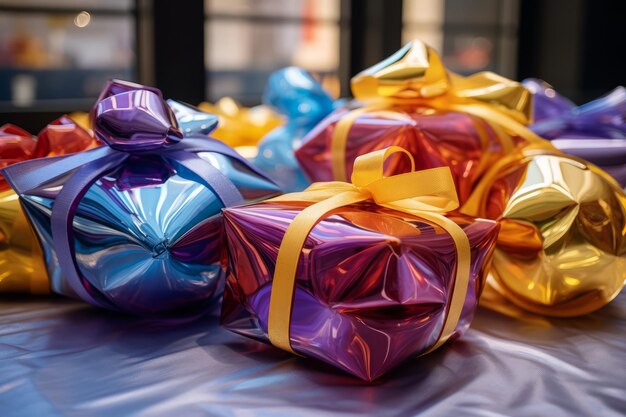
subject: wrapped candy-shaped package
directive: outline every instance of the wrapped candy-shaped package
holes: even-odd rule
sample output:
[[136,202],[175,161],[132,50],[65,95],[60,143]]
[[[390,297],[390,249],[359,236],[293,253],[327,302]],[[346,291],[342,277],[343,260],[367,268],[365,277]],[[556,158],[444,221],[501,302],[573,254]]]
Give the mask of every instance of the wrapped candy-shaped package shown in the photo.
[[541,136],[551,140],[554,146],[566,153],[578,156],[599,166],[618,180],[622,187],[626,187],[626,88],[620,86],[604,96],[588,103],[578,106],[562,96],[548,84],[540,80],[534,79],[523,80],[523,85],[534,94],[534,124],[529,127]]
[[444,167],[383,177],[383,164],[394,153],[408,154],[410,165],[414,166],[410,154],[397,146],[357,157],[351,183],[335,182],[313,184],[303,192],[289,194],[258,204],[226,209],[224,213],[229,263],[221,321],[228,329],[249,337],[272,344],[282,349],[326,362],[366,380],[374,380],[408,358],[434,350],[445,342],[462,334],[470,324],[498,231],[496,222],[450,213],[459,205],[449,168]]
[[[43,262],[43,256],[39,243],[24,214],[18,197],[1,174],[0,176],[0,292],[29,293],[43,294],[50,292],[50,286]],[[7,167],[15,163],[35,158],[69,154],[99,146],[99,142],[86,131],[78,126],[68,116],[62,116],[43,129],[36,138],[20,128],[8,124],[0,127],[0,168]]]
[[203,111],[212,114],[217,115],[219,119],[218,127],[212,134],[213,137],[226,143],[248,158],[253,158],[256,154],[259,141],[268,133],[283,123],[282,119],[269,107],[262,105],[249,108],[244,107],[232,98],[228,97],[224,97],[213,104],[203,102],[197,107]]
[[[494,290],[516,305],[534,313],[559,317],[577,316],[591,312],[610,302],[622,289],[626,276],[626,195],[613,179],[594,165],[575,157],[545,150],[529,148],[520,153],[512,154],[497,162],[477,186],[475,192],[462,209],[467,213],[498,220],[501,226],[488,285],[490,291]],[[485,306],[498,309],[499,305],[490,305],[485,298]]]
[[206,304],[224,275],[220,260],[223,241],[221,208],[277,194],[278,188],[228,146],[205,136],[184,138],[171,110],[159,94],[143,87],[111,94],[100,101],[94,113],[94,131],[107,146],[74,155],[28,161],[5,168],[4,175],[19,195],[25,211],[41,242],[54,291],[75,296],[100,307],[142,315],[169,314],[182,309],[183,313]]
[[[339,109],[321,122],[304,138],[302,146],[296,150],[296,157],[308,177],[314,181],[344,180],[349,177],[352,164],[358,155],[393,145],[404,147],[413,155],[418,169],[446,166],[450,167],[461,202],[465,201],[476,183],[489,166],[504,155],[524,144],[542,140],[524,126],[530,121],[532,95],[520,84],[486,71],[466,78],[448,72],[435,51],[416,39],[387,59],[355,76],[350,83],[354,97],[364,105],[354,110]],[[406,161],[400,160],[397,167],[391,163],[388,167],[389,172],[408,169]]]
[[264,103],[286,117],[286,124],[273,130],[264,137],[259,144],[259,151],[253,162],[260,169],[277,182],[280,187],[287,192],[300,191],[310,184],[301,170],[294,154],[294,150],[300,146],[302,138],[320,121],[334,110],[335,106],[334,102],[317,81],[303,69],[296,67],[288,67],[278,70],[270,75],[264,94]]

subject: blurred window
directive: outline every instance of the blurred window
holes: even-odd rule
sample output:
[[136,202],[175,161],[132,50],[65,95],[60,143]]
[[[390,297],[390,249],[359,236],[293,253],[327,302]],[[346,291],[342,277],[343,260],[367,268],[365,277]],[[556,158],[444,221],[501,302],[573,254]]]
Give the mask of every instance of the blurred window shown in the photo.
[[404,42],[417,37],[427,42],[441,53],[446,66],[457,73],[469,74],[485,70],[492,70],[507,76],[515,76],[517,48],[517,32],[519,5],[518,0],[403,0],[403,29],[402,36]]
[[338,95],[339,87],[338,77],[340,34],[340,0],[204,0],[207,17],[205,34],[207,38],[205,56],[208,79],[207,86],[207,99],[214,101],[224,96],[230,96],[246,104],[259,103],[268,75],[273,71],[284,66],[295,65],[305,68],[318,78],[328,90]]
[[19,111],[43,109],[50,110],[56,109],[71,110],[86,109],[92,104],[106,80],[112,77],[134,79],[136,66],[134,0],[0,0],[0,111]]

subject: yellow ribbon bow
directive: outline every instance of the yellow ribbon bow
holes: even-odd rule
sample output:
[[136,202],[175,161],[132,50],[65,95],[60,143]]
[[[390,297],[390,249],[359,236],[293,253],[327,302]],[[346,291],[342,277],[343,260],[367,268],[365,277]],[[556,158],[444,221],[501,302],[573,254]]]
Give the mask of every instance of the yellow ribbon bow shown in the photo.
[[437,53],[430,47],[418,40],[413,40],[392,56],[353,77],[351,81],[351,88],[355,98],[368,104],[366,106],[349,112],[338,122],[332,136],[332,159],[333,175],[336,180],[345,180],[346,175],[345,162],[345,152],[349,131],[358,117],[367,112],[388,109],[395,105],[423,106],[439,110],[457,111],[481,118],[487,122],[496,134],[506,155],[516,147],[507,131],[523,138],[530,143],[538,144],[547,149],[554,149],[551,144],[535,134],[526,127],[532,120],[532,94],[521,84],[490,72],[481,72],[468,77],[464,77],[447,71]]
[[[437,342],[429,351],[436,349],[452,335],[457,325],[466,296],[469,280],[471,255],[469,241],[462,228],[442,214],[457,209],[459,203],[450,169],[446,166],[416,172],[412,155],[402,147],[394,146],[360,156],[355,160],[351,183],[339,182],[314,183],[303,192],[288,194],[269,200],[275,202],[310,202],[314,203],[298,214],[287,229],[280,246],[274,271],[268,321],[268,334],[270,342],[275,346],[293,353],[290,340],[290,326],[297,268],[302,250],[309,233],[322,218],[337,208],[365,201],[372,201],[380,206],[417,216],[438,225],[450,234],[456,246],[457,264],[451,299],[446,318]],[[412,172],[386,177],[383,173],[384,163],[392,154],[403,153],[411,159]]]

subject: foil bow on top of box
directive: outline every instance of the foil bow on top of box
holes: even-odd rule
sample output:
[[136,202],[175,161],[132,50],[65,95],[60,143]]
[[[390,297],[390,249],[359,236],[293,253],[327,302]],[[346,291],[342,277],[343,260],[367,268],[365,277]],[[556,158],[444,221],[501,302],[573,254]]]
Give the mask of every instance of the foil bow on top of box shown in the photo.
[[224,213],[229,259],[229,265],[221,322],[230,330],[274,345],[282,349],[322,360],[366,380],[374,380],[408,358],[431,351],[464,332],[471,321],[498,231],[498,226],[495,222],[452,213],[459,205],[449,169],[444,167],[384,177],[383,166],[390,156],[399,153],[408,155],[409,166],[415,167],[411,154],[398,147],[392,147],[356,158],[351,183],[338,182],[314,183],[303,192],[289,194],[257,204],[226,209]]
[[137,314],[165,314],[206,305],[224,274],[220,261],[223,241],[221,208],[227,206],[276,195],[279,188],[226,145],[205,136],[184,138],[172,111],[159,93],[149,88],[135,88],[122,85],[119,92],[113,91],[98,102],[94,114],[94,132],[107,146],[72,155],[28,161],[5,168],[4,175],[19,195],[25,210],[42,244],[49,275],[56,293],[76,296],[96,306]]

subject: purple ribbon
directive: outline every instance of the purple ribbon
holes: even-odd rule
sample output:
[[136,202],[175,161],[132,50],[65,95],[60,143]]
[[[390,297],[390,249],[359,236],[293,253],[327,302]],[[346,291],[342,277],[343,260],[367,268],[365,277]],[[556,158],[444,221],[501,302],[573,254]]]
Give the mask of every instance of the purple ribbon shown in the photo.
[[549,84],[537,79],[528,79],[523,81],[523,85],[533,93],[535,102],[534,107],[535,123],[529,127],[536,133],[545,138],[553,139],[566,135],[573,137],[578,134],[585,137],[612,138],[621,139],[626,137],[626,88],[619,86],[606,95],[597,99],[577,107],[576,105],[556,92]]
[[97,294],[88,281],[79,275],[74,250],[73,219],[82,198],[93,184],[106,173],[115,170],[131,155],[158,155],[196,176],[198,181],[213,191],[225,207],[242,204],[244,199],[234,184],[221,172],[199,156],[198,152],[213,152],[235,159],[255,173],[263,175],[231,148],[219,141],[205,137],[188,137],[184,139],[172,112],[160,95],[146,89],[123,92],[106,97],[99,102],[95,111],[95,133],[107,146],[71,155],[25,161],[6,168],[1,172],[18,195],[27,194],[53,180],[73,171],[56,198],[52,209],[51,226],[53,240],[61,271],[76,294],[86,301],[105,308],[116,309],[104,296]]

